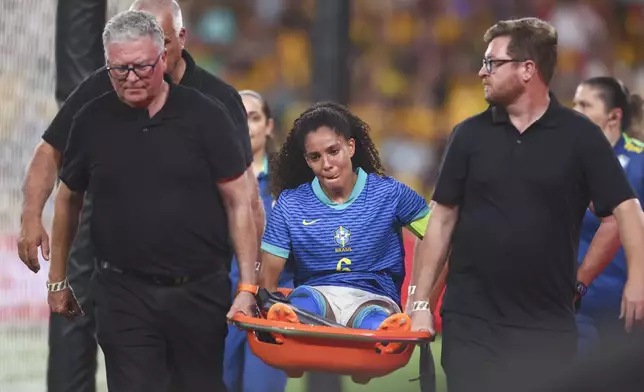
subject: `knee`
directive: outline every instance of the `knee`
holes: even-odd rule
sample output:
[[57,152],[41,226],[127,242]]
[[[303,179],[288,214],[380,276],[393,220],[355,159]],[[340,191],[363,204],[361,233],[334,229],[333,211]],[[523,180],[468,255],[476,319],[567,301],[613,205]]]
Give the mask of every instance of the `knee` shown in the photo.
[[292,305],[298,308],[315,314],[322,317],[327,317],[327,302],[324,296],[316,289],[310,286],[302,285],[294,289],[289,295],[288,299]]
[[353,321],[351,326],[352,328],[372,330],[377,330],[385,319],[391,314],[388,310],[381,306],[377,305],[370,305],[365,307],[358,310],[353,318]]

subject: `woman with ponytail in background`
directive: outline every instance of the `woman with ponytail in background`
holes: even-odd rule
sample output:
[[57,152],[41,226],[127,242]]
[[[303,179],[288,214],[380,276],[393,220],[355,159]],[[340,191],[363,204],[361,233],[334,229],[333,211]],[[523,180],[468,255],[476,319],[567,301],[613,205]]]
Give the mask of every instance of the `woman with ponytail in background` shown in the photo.
[[[574,108],[585,115],[601,128],[621,163],[632,186],[641,202],[644,197],[644,144],[628,133],[638,129],[642,119],[642,99],[637,95],[631,95],[621,82],[611,77],[595,77],[582,82],[577,89],[574,100]],[[576,289],[581,299],[576,317],[579,337],[579,353],[585,353],[596,344],[619,338],[624,332],[623,322],[619,321],[621,310],[622,293],[627,279],[626,258],[623,248],[620,247],[609,265],[596,277],[594,272],[578,271],[579,282]],[[591,212],[587,211],[582,222],[578,259],[580,263],[592,248],[591,243],[600,225],[599,219]]]
[[[268,366],[251,352],[247,340],[247,333],[230,324],[225,349],[224,380],[229,392],[285,392],[287,377],[283,371]],[[253,169],[258,178],[259,192],[262,198],[267,220],[274,204],[269,185],[269,157],[274,152],[271,141],[274,123],[270,108],[266,100],[257,92],[250,90],[244,90],[239,92],[247,112],[247,117],[253,156]],[[280,287],[293,288],[293,273],[287,266],[280,276]],[[236,260],[233,259],[230,276],[233,289],[233,298],[236,294],[237,284],[239,278],[239,272]]]

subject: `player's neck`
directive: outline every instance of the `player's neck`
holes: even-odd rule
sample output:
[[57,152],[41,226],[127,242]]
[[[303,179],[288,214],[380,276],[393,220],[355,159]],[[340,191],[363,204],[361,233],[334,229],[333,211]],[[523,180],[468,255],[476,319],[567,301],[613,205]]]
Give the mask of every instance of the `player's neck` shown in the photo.
[[620,130],[616,129],[611,129],[606,132],[604,132],[605,135],[610,144],[614,147],[620,139],[622,135]]
[[512,123],[522,134],[531,125],[540,118],[542,117],[547,110],[550,102],[549,92],[547,86],[545,88],[535,89],[536,91],[527,92],[520,97],[513,103],[507,106],[506,109]]
[[266,160],[266,151],[263,149],[253,154],[253,162],[252,166],[253,166],[254,173],[256,176],[267,169],[266,167],[265,167],[267,163]]
[[346,202],[353,191],[357,181],[358,176],[357,173],[353,172],[351,178],[345,186],[334,189],[329,189],[323,186],[322,187],[324,193],[328,196],[330,200],[337,204],[342,204]]

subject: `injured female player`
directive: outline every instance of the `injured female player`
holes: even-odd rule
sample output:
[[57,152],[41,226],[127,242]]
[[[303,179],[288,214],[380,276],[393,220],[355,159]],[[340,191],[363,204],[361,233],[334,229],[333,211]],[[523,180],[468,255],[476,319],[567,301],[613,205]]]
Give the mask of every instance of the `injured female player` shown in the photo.
[[[409,317],[401,312],[400,293],[405,275],[402,229],[406,227],[420,238],[426,226],[429,210],[427,203],[421,196],[404,184],[384,175],[378,152],[369,136],[369,126],[340,104],[320,103],[309,108],[296,121],[271,168],[272,193],[279,196],[268,221],[262,244],[263,253],[260,272],[260,286],[272,292],[276,291],[280,274],[289,257],[295,262],[295,288],[287,298],[293,306],[352,328],[369,329],[410,330]],[[298,318],[288,305],[279,303],[272,306],[266,317],[271,320],[298,322]],[[416,310],[428,310],[428,303],[413,304]]]

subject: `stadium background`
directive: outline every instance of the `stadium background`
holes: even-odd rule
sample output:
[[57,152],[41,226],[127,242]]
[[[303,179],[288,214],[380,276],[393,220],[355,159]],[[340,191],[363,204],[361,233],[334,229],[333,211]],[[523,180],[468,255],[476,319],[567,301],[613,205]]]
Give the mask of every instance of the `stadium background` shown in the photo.
[[[549,20],[558,28],[560,39],[560,61],[553,89],[562,101],[569,103],[580,79],[609,73],[618,77],[635,92],[644,93],[644,4],[636,0],[353,0],[351,6],[349,41],[349,107],[369,122],[389,173],[429,197],[445,138],[455,123],[486,107],[476,74],[485,48],[480,38],[487,27],[499,19],[531,15]],[[0,391],[27,392],[44,391],[47,345],[46,262],[38,275],[31,274],[17,258],[15,247],[21,201],[20,187],[26,165],[44,129],[56,113],[54,55],[56,0],[4,0],[0,1],[0,191]],[[188,33],[188,47],[198,63],[240,89],[251,88],[263,93],[272,106],[278,122],[277,141],[281,140],[289,125],[311,100],[312,54],[317,48],[311,37],[315,6],[315,0],[180,0]],[[418,390],[405,380],[418,375],[414,360],[408,367],[366,387],[352,386],[347,391],[370,390]],[[127,8],[130,1],[108,0],[108,17]],[[45,209],[45,222],[50,226],[52,210],[51,201]],[[289,391],[303,390],[297,379],[289,384]],[[100,391],[105,391],[102,365],[99,377]],[[440,344],[435,344],[435,354],[439,354]]]

